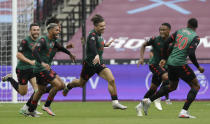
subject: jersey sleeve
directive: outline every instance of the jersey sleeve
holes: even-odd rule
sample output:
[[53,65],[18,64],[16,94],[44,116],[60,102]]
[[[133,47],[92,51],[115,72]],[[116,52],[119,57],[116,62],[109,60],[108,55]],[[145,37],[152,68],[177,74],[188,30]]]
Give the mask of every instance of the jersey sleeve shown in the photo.
[[18,48],[18,52],[19,52],[23,53],[25,49],[26,51],[28,44],[26,40],[22,40]]
[[54,47],[58,49],[58,50],[63,52],[69,55],[71,54],[70,51],[69,51],[58,43],[56,42],[55,41],[55,46]]
[[39,39],[38,41],[35,45],[33,50],[33,54],[38,62],[41,63],[42,61],[40,56],[39,53],[41,50],[42,49],[46,48],[46,42],[44,38]]
[[199,65],[196,58],[195,51],[200,41],[200,38],[197,36],[195,37],[194,38],[190,45],[188,49],[188,54],[191,61],[198,69]]
[[97,41],[96,35],[92,34],[90,34],[87,41],[87,45],[88,45],[92,54],[97,55],[98,53],[97,54],[96,43],[97,42],[96,39]]
[[154,44],[155,40],[156,37],[152,37],[147,41],[146,45],[149,46]]

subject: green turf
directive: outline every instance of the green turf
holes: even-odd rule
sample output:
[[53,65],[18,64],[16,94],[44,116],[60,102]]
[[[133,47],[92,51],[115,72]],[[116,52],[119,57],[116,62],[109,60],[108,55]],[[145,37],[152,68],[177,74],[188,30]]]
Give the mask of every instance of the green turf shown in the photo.
[[[52,104],[52,108],[56,114],[56,116],[52,117],[45,113],[39,118],[28,117],[24,117],[18,113],[19,109],[23,104],[10,104],[0,103],[0,124],[141,124],[139,123],[146,124],[206,124],[210,123],[210,101],[203,102],[194,102],[190,110],[191,114],[197,117],[197,119],[181,119],[177,117],[181,109],[184,102],[175,102],[171,105],[167,105],[162,101],[163,111],[157,111],[152,104],[149,110],[148,116],[138,117],[136,115],[135,107],[139,102],[122,102],[123,104],[128,106],[128,110],[112,110],[110,102],[83,102],[85,103],[79,102],[56,102]],[[40,106],[39,105],[38,110],[41,111]]]

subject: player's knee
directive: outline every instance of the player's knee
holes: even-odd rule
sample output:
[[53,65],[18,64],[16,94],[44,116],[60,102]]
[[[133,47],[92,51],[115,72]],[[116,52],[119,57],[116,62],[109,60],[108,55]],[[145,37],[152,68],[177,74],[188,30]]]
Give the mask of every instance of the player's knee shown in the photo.
[[200,85],[198,84],[196,85],[194,85],[193,88],[198,91],[200,90]]
[[27,90],[22,90],[18,92],[20,93],[19,94],[22,96],[26,95],[27,94]]
[[149,90],[151,90],[156,91],[157,89],[157,87],[155,86],[151,86]]
[[162,80],[165,81],[169,80],[168,79],[168,74],[166,73],[165,72],[162,76]]
[[85,83],[83,82],[79,82],[79,87],[83,88],[85,85]]
[[65,85],[62,83],[60,83],[56,85],[56,89],[59,90],[60,90],[64,89]]
[[78,86],[82,88],[84,87],[87,81],[82,79],[81,78],[78,82]]
[[115,79],[113,78],[111,78],[108,80],[109,84],[114,84],[115,83]]
[[46,89],[44,89],[36,91],[40,94],[42,94],[46,93]]
[[173,85],[169,85],[170,92],[171,91],[173,91],[177,89],[177,86]]

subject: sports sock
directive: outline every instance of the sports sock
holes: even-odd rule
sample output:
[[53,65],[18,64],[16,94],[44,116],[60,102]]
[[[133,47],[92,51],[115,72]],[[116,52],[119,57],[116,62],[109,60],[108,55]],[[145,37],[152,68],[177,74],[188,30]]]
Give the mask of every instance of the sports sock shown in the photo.
[[11,77],[10,76],[7,80],[11,83],[14,89],[18,92],[18,85],[19,87],[18,83],[19,82],[17,82]]
[[52,88],[52,86],[48,86],[47,88],[46,86],[46,92],[44,93],[49,93],[49,92]]
[[151,97],[150,98],[150,99],[152,102],[158,98],[159,98],[170,92],[168,85],[161,87],[158,92]]
[[46,101],[44,106],[47,107],[49,107],[51,104],[53,100],[54,99],[48,96],[47,101]]
[[144,96],[144,98],[148,98],[152,96],[156,91],[157,90],[149,89]]
[[32,100],[35,92],[34,92],[29,99],[26,104],[28,106],[30,106]]
[[116,96],[111,96],[111,99],[114,100],[118,100],[118,97]]
[[192,87],[187,96],[187,99],[183,107],[184,110],[188,110],[191,104],[195,99],[196,95],[197,95],[198,91],[193,88]]

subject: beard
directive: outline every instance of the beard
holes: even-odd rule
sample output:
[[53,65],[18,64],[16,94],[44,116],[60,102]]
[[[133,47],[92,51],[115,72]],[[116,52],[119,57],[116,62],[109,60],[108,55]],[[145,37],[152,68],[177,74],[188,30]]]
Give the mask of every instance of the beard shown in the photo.
[[53,39],[58,39],[59,38],[59,34],[54,34],[53,37]]
[[30,36],[34,39],[37,39],[39,36],[39,34],[33,34]]

